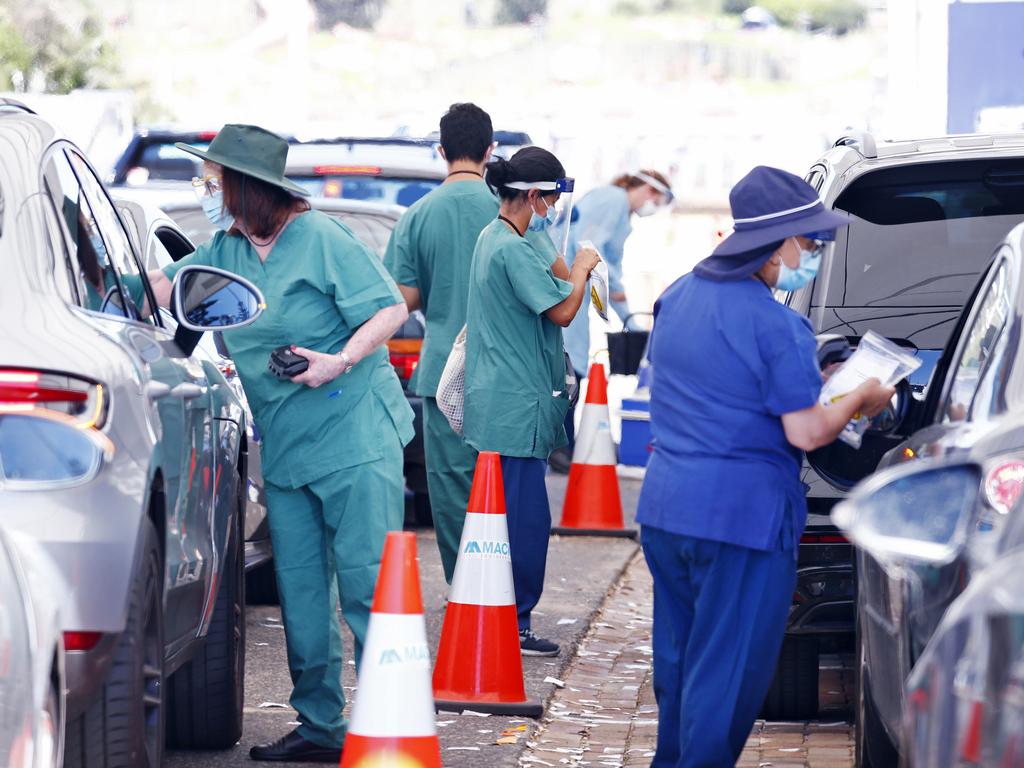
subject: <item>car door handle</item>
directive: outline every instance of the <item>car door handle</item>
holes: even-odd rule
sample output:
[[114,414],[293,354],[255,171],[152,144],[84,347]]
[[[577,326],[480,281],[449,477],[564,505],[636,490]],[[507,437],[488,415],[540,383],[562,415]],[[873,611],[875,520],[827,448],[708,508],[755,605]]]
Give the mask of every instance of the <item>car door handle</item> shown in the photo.
[[171,396],[185,400],[199,398],[207,393],[207,388],[193,383],[182,382],[169,391]]
[[172,392],[170,386],[163,382],[157,381],[149,381],[146,385],[146,394],[150,400],[155,401],[168,397]]

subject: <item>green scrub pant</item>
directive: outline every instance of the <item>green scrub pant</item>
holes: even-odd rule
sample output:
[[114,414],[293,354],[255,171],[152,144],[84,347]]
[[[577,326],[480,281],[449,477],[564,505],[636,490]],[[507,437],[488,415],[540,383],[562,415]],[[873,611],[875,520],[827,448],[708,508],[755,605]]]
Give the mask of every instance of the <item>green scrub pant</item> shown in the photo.
[[337,608],[340,593],[341,611],[355,638],[355,661],[359,665],[386,532],[401,529],[404,511],[403,451],[397,437],[382,458],[332,473],[298,489],[284,489],[267,484],[268,516],[285,631],[289,667],[294,688],[289,702],[298,713],[299,733],[308,740],[326,747],[342,747],[348,724],[341,713],[346,703],[341,684],[343,653]]
[[440,412],[435,398],[423,397],[424,443],[428,487],[434,526],[446,581],[450,585],[453,577],[469,499],[477,456],[477,451],[464,442],[462,437],[453,432],[445,416]]

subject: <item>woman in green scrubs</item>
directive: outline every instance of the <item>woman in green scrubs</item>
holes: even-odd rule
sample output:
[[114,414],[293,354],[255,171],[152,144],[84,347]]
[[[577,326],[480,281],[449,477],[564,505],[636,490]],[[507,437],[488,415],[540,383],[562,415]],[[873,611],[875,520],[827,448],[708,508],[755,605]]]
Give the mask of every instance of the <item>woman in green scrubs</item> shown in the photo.
[[514,584],[519,622],[521,648],[524,655],[555,656],[559,651],[557,644],[537,636],[531,629],[531,613],[542,593],[551,519],[544,477],[548,453],[567,442],[563,422],[568,406],[562,332],[581,307],[589,275],[600,259],[593,250],[577,252],[571,272],[545,236],[529,232],[552,218],[565,170],[553,154],[538,147],[526,147],[509,160],[497,159],[487,166],[486,180],[500,197],[499,217],[481,232],[474,252],[468,300],[464,430],[467,443],[477,450],[495,451],[501,455]]
[[[341,223],[308,207],[303,189],[283,177],[288,144],[277,135],[252,126],[226,125],[204,153],[184,144],[179,147],[205,159],[208,176],[198,183],[206,213],[221,230],[191,255],[151,277],[160,304],[168,304],[173,276],[185,264],[211,265],[248,278],[263,292],[268,307],[255,324],[223,334],[260,432],[269,517],[293,688],[290,703],[298,712],[299,727],[273,743],[253,747],[249,755],[256,760],[334,762],[339,760],[347,725],[342,713],[345,702],[341,684],[343,658],[337,610],[339,593],[342,612],[354,635],[357,665],[365,638],[373,592],[386,533],[402,528],[404,500],[403,447],[412,437],[412,414],[382,343],[407,319],[407,308],[379,259]],[[310,361],[307,371],[291,379],[279,380],[267,369],[271,351],[286,344]]]

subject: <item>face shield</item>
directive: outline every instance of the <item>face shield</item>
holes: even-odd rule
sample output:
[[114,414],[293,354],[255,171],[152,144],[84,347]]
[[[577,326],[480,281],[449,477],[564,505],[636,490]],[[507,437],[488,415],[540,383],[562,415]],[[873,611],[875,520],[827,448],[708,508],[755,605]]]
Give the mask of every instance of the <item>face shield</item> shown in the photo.
[[574,182],[574,178],[564,178],[553,181],[525,182],[512,182],[504,185],[509,188],[524,191],[537,190],[545,199],[556,192],[560,195],[554,204],[555,212],[552,223],[548,226],[547,231],[549,236],[561,255],[565,256],[568,245],[570,226],[572,221]]
[[632,175],[655,190],[660,194],[661,198],[657,203],[658,207],[670,205],[674,198],[672,191],[668,186],[654,177],[646,173],[640,171]]

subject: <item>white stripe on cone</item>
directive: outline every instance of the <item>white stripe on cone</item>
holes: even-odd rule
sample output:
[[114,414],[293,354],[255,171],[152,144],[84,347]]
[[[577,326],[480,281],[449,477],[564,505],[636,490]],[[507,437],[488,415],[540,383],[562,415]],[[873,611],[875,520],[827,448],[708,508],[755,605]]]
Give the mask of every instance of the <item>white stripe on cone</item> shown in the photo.
[[435,721],[430,659],[423,614],[394,614],[372,613],[358,677],[358,687],[349,731],[354,734],[378,738],[431,736],[435,734]]
[[617,462],[614,442],[611,436],[609,410],[606,404],[585,403],[583,408],[580,426],[576,439],[572,462],[573,464],[608,465],[614,466]]
[[515,601],[508,538],[506,516],[501,514],[467,513],[456,566],[449,595],[449,601],[455,603],[486,606],[500,606],[515,605]]

